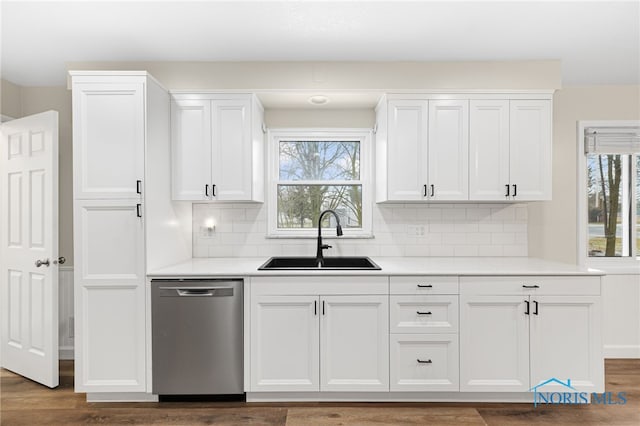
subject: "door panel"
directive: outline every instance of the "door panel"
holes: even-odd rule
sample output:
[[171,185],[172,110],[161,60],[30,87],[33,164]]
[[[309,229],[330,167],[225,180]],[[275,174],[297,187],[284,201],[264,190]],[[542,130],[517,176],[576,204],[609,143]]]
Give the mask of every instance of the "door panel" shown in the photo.
[[257,296],[251,302],[251,390],[255,392],[262,391],[319,391],[319,329],[318,296]]
[[321,355],[320,360],[321,382],[320,391],[389,391],[388,310],[388,296],[322,296],[321,300],[322,308],[320,340]]
[[529,390],[529,321],[525,311],[525,302],[529,296],[460,296],[460,391],[497,392],[524,392]]
[[430,198],[436,200],[468,200],[468,155],[469,133],[469,118],[468,114],[469,100],[456,100],[454,101],[429,101],[428,152],[428,169]]
[[144,178],[144,140],[145,136],[144,117],[144,83],[119,84],[116,88],[111,84],[96,84],[76,83],[73,87],[74,145],[74,198],[79,199],[139,199],[140,195],[137,191],[137,181]]
[[[0,287],[0,300],[2,359],[3,367],[50,387],[56,387],[58,383],[58,258],[58,112],[50,111],[1,124],[2,152],[0,156],[0,192],[6,202],[0,203]],[[36,260],[46,262],[37,267]]]

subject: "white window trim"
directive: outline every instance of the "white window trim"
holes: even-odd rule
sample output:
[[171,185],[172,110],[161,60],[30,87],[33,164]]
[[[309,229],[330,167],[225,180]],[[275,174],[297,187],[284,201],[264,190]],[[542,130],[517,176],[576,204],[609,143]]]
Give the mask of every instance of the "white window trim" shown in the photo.
[[[277,192],[276,187],[278,182],[279,166],[279,160],[278,141],[283,140],[343,140],[347,139],[360,141],[360,182],[362,186],[362,203],[363,209],[362,216],[362,229],[343,228],[343,238],[372,238],[372,180],[371,176],[372,152],[372,129],[358,128],[277,128],[268,130],[267,143],[268,162],[267,173],[267,238],[317,238],[317,228],[293,229],[278,229],[276,220],[277,214]],[[323,238],[336,238],[335,228],[323,228]]]
[[[636,253],[636,257],[614,258],[594,258],[588,256],[588,234],[587,230],[588,220],[588,210],[587,189],[585,184],[587,177],[587,168],[584,131],[590,127],[627,127],[640,126],[640,120],[608,120],[604,121],[578,121],[577,126],[577,184],[578,188],[576,197],[577,213],[577,242],[578,264],[584,267],[598,269],[610,274],[640,274],[640,253]],[[635,209],[635,191],[631,191],[631,203]],[[635,234],[635,228],[631,229]]]

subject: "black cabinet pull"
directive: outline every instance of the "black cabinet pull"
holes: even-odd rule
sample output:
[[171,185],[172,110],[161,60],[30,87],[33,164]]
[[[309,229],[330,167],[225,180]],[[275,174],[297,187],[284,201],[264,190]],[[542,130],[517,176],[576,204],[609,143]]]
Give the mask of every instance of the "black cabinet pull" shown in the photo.
[[216,197],[214,196],[216,196],[216,185],[214,184],[212,184],[212,196]]
[[420,288],[431,288],[434,286],[430,284],[418,284],[417,287]]
[[317,301],[314,301],[314,315],[317,315]]
[[528,289],[532,289],[539,288],[539,285],[528,285],[524,284],[526,285],[522,285],[522,287]]
[[508,184],[505,185],[506,189],[506,192],[505,197],[509,197],[510,193],[510,185]]
[[322,304],[322,315],[325,315],[325,302],[323,299]]
[[515,184],[513,184],[513,197],[517,196],[517,185]]
[[417,362],[421,364],[431,364],[432,362],[432,360],[431,359],[425,360],[423,360],[417,359]]
[[141,212],[141,204],[136,204],[136,213],[137,217],[142,217]]
[[527,315],[531,314],[530,313],[530,304],[528,300],[523,301],[525,302],[525,312],[523,312]]
[[430,186],[431,191],[430,193],[430,197],[434,197],[435,189],[435,187],[432,183]]
[[427,197],[427,185],[425,185],[427,184],[423,185],[423,196],[426,197]]
[[534,310],[533,314],[536,315],[538,315],[538,303],[537,301],[533,301],[534,305]]
[[432,312],[429,311],[425,312],[417,311],[416,313],[419,315],[432,315]]
[[141,180],[137,180],[136,183],[136,191],[138,194],[142,194],[142,190],[141,185],[142,181]]
[[205,196],[208,197],[209,197],[209,186],[207,183],[205,186]]

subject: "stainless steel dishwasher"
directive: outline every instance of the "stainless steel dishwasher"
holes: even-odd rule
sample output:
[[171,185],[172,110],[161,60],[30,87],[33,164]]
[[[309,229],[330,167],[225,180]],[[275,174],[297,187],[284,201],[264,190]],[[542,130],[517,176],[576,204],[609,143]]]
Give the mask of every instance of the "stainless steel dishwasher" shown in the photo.
[[152,280],[152,392],[158,395],[228,395],[244,393],[243,388],[243,280],[214,280],[176,279],[172,280]]

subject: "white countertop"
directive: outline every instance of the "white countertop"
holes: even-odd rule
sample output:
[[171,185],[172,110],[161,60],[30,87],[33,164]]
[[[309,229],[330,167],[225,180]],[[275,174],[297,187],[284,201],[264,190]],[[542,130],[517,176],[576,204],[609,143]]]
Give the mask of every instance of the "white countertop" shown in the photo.
[[148,276],[152,278],[177,278],[182,277],[193,278],[200,277],[285,276],[303,276],[316,275],[329,276],[432,275],[595,275],[605,275],[602,271],[569,264],[548,261],[536,258],[520,257],[371,257],[372,260],[380,266],[382,270],[285,270],[259,271],[258,267],[265,263],[268,258],[193,258],[184,262],[151,271]]

